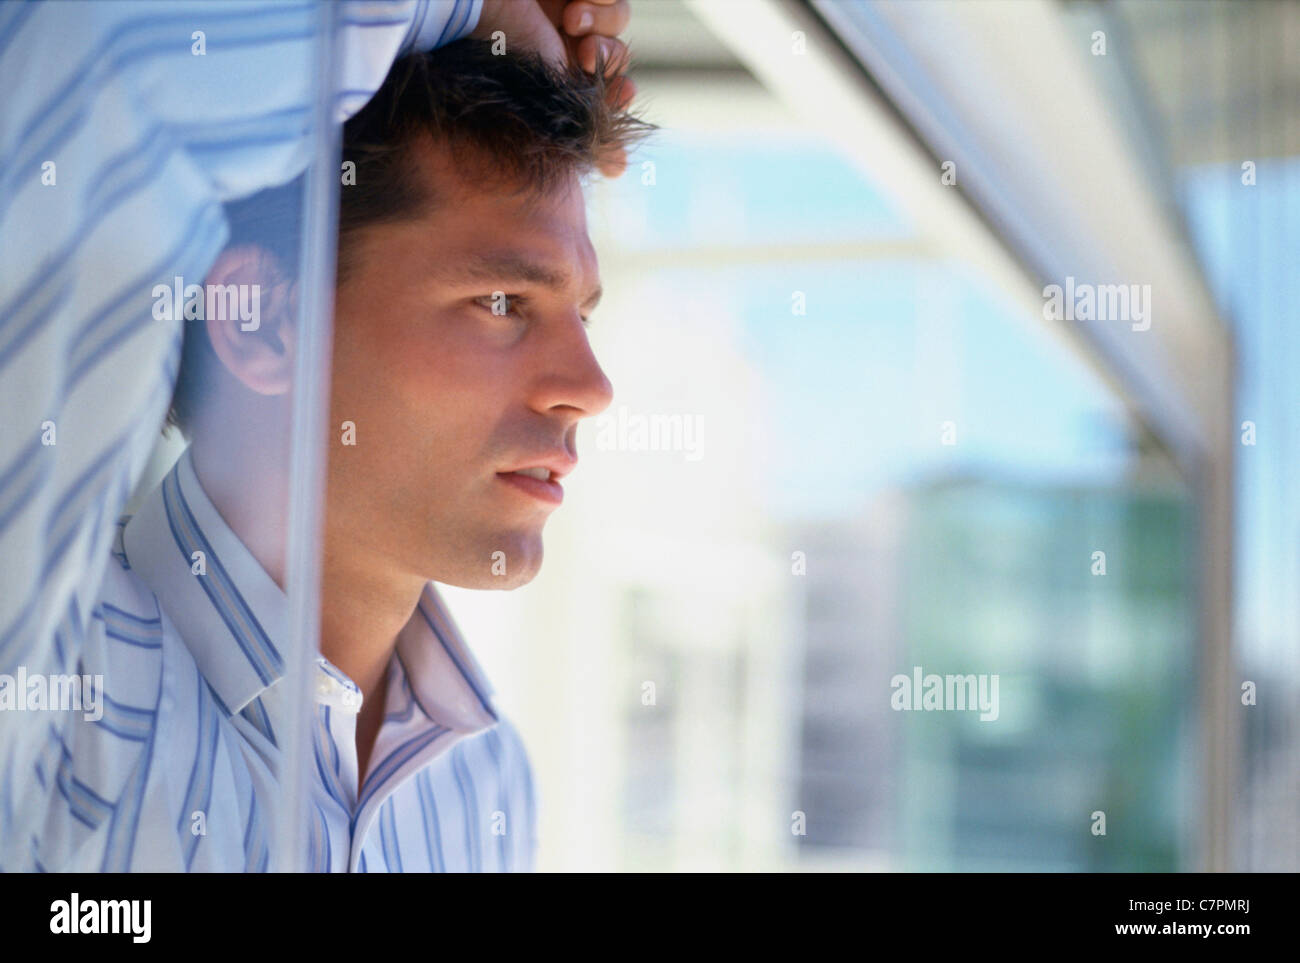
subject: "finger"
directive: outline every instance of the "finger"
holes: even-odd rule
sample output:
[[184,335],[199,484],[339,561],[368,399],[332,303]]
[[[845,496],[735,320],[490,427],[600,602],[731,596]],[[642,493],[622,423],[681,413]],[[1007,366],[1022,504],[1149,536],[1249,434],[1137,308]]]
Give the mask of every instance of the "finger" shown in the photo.
[[628,0],[572,0],[564,8],[562,16],[562,27],[570,36],[601,35],[614,38],[625,29],[630,19],[630,6]]
[[563,36],[549,18],[544,5],[534,0],[505,0],[498,22],[486,26],[482,20],[472,35],[485,39],[491,38],[490,29],[500,29],[506,36],[508,48],[529,50],[540,54],[543,60],[560,69],[570,60],[570,51]]
[[606,101],[614,110],[622,110],[634,99],[637,89],[635,82],[629,77],[624,76],[611,81],[606,92]]
[[621,148],[608,150],[602,157],[599,164],[599,169],[602,175],[611,179],[619,177],[626,171],[628,164],[627,152]]
[[[551,24],[555,26],[557,30],[562,29],[563,17],[563,12],[568,0],[537,0],[538,5]],[[513,0],[513,2],[519,2],[519,0]]]
[[628,49],[624,43],[614,38],[596,35],[582,37],[577,46],[578,64],[586,73],[595,73],[598,52],[603,56],[605,63],[604,76],[609,76],[620,73],[627,67]]

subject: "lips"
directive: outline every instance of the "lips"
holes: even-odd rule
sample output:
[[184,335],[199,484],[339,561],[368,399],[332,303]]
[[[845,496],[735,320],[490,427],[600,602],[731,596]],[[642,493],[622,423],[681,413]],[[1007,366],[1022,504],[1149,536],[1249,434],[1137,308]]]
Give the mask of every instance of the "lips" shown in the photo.
[[537,477],[536,471],[527,469],[508,472],[498,472],[497,478],[517,492],[549,504],[558,505],[563,501],[563,488],[552,476],[550,469],[538,469],[549,477]]
[[576,467],[578,458],[563,450],[552,450],[538,455],[522,458],[515,465],[508,469],[503,469],[500,473],[522,474],[540,481],[558,481],[568,474]]
[[497,473],[497,477],[517,491],[553,505],[559,505],[563,498],[563,490],[558,481],[576,468],[577,458],[564,449],[552,450],[520,460],[514,467]]
[[518,474],[536,478],[542,481],[550,481],[552,477],[552,471],[548,468],[539,466],[527,468],[518,469],[512,474]]

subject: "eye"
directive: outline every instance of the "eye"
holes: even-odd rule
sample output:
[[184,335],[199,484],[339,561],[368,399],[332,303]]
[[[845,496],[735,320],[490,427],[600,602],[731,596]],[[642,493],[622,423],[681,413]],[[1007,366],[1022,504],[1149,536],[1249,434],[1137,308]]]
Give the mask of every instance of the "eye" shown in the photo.
[[503,317],[517,316],[519,311],[526,303],[526,299],[519,295],[510,294],[500,291],[495,291],[490,294],[475,299],[475,302],[490,311],[493,315]]

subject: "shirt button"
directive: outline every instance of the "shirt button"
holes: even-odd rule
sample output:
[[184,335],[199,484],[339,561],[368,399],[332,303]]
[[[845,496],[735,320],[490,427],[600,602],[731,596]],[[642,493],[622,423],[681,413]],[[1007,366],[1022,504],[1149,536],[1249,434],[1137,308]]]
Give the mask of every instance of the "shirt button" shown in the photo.
[[316,702],[354,714],[358,713],[362,702],[362,693],[350,680],[341,679],[331,672],[322,659],[317,659],[317,667]]

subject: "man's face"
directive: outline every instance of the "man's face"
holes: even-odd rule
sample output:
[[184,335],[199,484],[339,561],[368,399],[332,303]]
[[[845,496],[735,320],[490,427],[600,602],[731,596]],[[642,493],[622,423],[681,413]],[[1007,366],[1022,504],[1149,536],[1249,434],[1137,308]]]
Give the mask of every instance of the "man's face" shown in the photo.
[[[531,581],[542,563],[542,528],[564,493],[556,484],[509,473],[536,465],[563,474],[574,468],[576,425],[608,407],[613,390],[591,351],[584,322],[599,295],[598,262],[587,232],[582,192],[576,177],[552,196],[478,188],[460,178],[447,149],[422,144],[415,149],[420,176],[429,178],[436,204],[416,220],[367,227],[353,241],[350,272],[337,293],[333,358],[326,547],[444,583],[473,588],[511,588]],[[356,424],[356,446],[340,443],[345,420]]]

